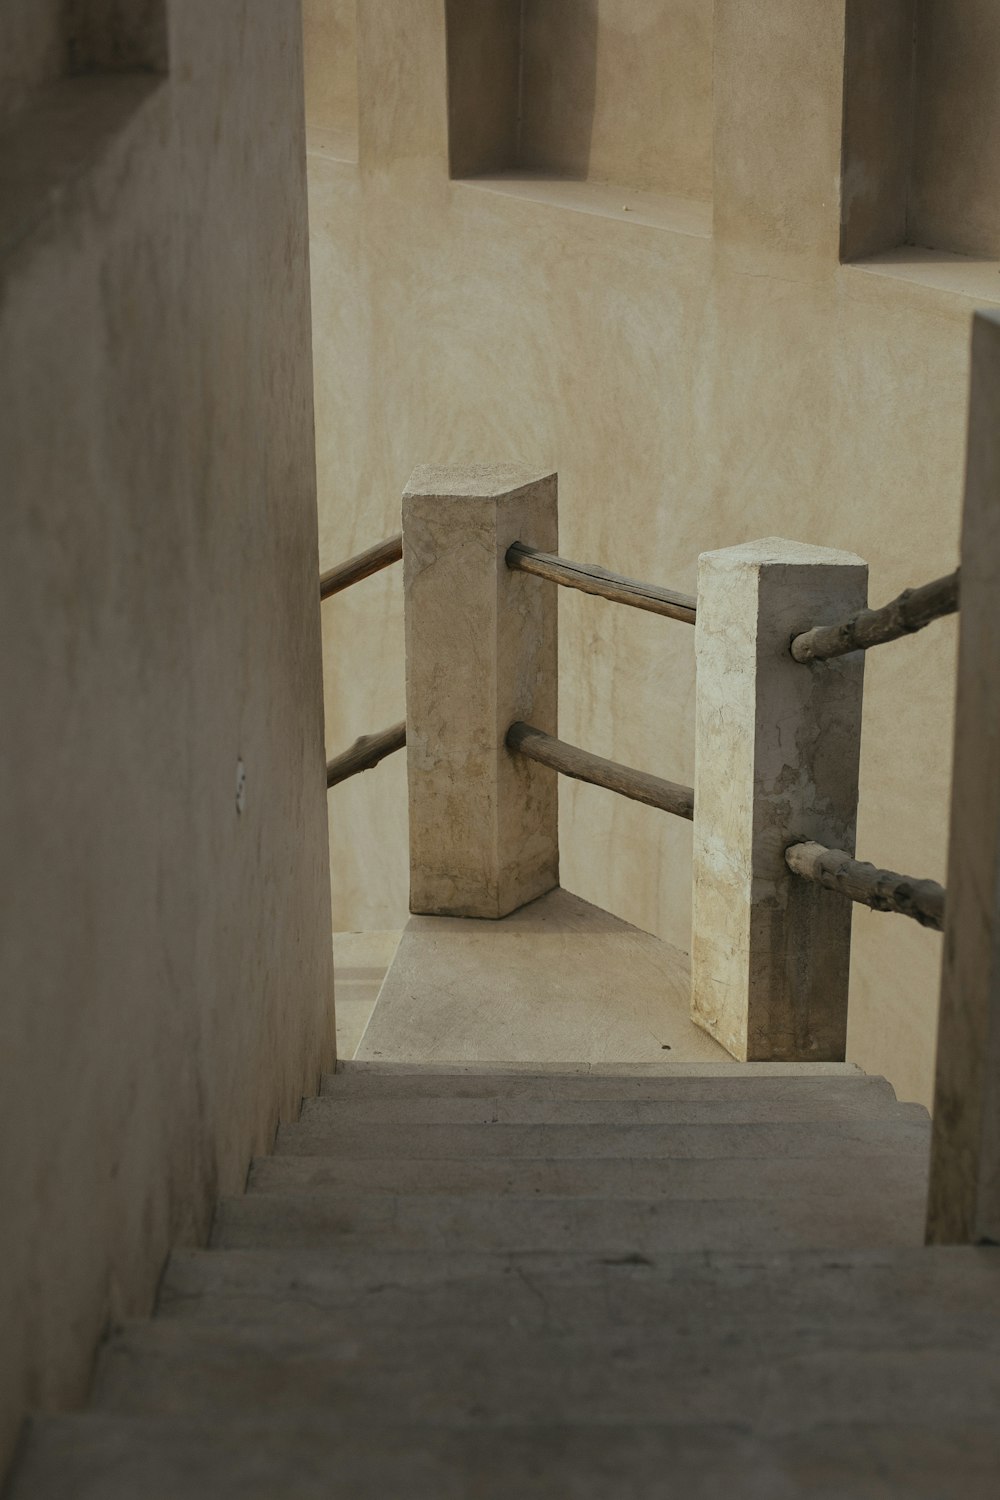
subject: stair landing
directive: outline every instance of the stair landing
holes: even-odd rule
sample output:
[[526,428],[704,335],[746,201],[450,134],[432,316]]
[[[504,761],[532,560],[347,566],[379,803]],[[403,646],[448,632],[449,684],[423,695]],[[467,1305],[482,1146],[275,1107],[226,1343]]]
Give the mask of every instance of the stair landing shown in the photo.
[[410,918],[355,1057],[359,1060],[414,1063],[461,1062],[523,1062],[539,1065],[571,1059],[589,1064],[728,1061],[728,1053],[690,1020],[690,969],[687,955],[670,945],[560,888],[498,921],[426,916]]

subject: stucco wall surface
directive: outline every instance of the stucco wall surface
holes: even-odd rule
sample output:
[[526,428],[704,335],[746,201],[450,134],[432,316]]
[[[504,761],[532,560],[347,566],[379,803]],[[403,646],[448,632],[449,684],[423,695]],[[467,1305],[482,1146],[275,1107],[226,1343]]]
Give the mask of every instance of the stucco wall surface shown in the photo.
[[[699,553],[771,535],[859,554],[871,565],[870,598],[877,603],[956,566],[962,488],[971,312],[981,296],[1000,300],[997,267],[970,285],[970,264],[956,257],[910,252],[851,266],[839,261],[845,34],[845,0],[716,0],[714,39],[714,232],[684,233],[637,220],[577,185],[576,207],[448,178],[447,58],[443,0],[413,0],[400,7],[362,0],[358,8],[360,165],[310,156],[321,550],[324,567],[399,528],[399,494],[417,463],[519,462],[559,472],[561,553],[693,593]],[[681,782],[694,783],[694,632],[686,626],[560,590],[560,736],[594,751]],[[860,856],[920,876],[944,879],[955,661],[955,622],[944,621],[915,638],[874,650],[867,659],[858,841]],[[579,895],[688,950],[690,945],[691,829],[686,824],[596,789],[561,781],[562,884]],[[931,1100],[941,939],[906,920],[855,910],[848,1056],[893,1081],[903,1098]],[[327,740],[331,753],[403,715],[401,576],[397,567],[324,605]],[[406,915],[406,770],[401,755],[330,795],[336,927],[399,927]],[[605,87],[628,93],[631,79],[602,72]]]
[[268,1148],[279,1118],[291,1119],[332,1058],[334,1030],[323,755],[300,14],[298,0],[171,0],[171,75],[134,94],[134,109],[74,172],[0,259],[0,451],[4,456],[0,524],[0,689],[3,774],[0,779],[0,1465],[26,1406],[67,1404],[84,1396],[96,1342],[108,1322],[147,1311],[169,1246],[203,1239],[217,1193],[240,1191],[251,1154]]

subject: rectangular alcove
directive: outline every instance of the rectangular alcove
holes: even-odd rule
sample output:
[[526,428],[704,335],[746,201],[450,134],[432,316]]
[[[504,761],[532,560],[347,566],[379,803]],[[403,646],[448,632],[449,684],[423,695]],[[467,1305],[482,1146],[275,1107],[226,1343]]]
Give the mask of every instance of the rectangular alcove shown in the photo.
[[339,161],[358,163],[357,0],[303,0],[306,115],[309,148]]
[[451,176],[512,193],[695,234],[710,235],[713,158],[713,74],[714,0],[476,0],[447,0],[449,158]]
[[887,270],[895,264],[912,279],[920,279],[921,266],[932,283],[967,281],[970,293],[1000,298],[1000,277],[994,273],[1000,257],[1000,195],[997,191],[1000,137],[1000,3],[995,0],[851,0],[848,7],[845,72],[841,254],[844,261],[873,260]]
[[81,174],[158,87],[169,66],[167,0],[0,0],[0,259],[14,246],[20,245],[57,202],[60,189]]

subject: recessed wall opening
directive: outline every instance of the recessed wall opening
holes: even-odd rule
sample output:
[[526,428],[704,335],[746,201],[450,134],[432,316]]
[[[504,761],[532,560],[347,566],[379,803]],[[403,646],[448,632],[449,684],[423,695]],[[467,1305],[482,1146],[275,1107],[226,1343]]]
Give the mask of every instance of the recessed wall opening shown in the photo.
[[64,46],[67,72],[72,75],[100,72],[165,72],[167,65],[167,29],[166,0],[62,0]]
[[357,5],[357,0],[303,0],[303,17],[305,48],[306,117],[310,148],[344,161],[358,162]]
[[714,0],[486,0],[473,6],[462,0],[447,0],[450,174],[456,178],[522,174],[580,183],[610,184],[628,191],[709,203],[712,197]]
[[0,22],[0,122],[29,102],[37,90],[67,77],[106,72],[165,72],[167,64],[167,33],[166,0],[3,0]]
[[0,0],[0,176],[5,184],[0,199],[0,261],[52,210],[65,183],[79,176],[158,88],[169,67],[167,0]]
[[992,0],[850,0],[848,18],[845,87],[842,235],[842,259],[851,260],[904,246],[989,259],[1000,259],[1000,196],[997,192],[994,167],[1000,144],[1000,4]]

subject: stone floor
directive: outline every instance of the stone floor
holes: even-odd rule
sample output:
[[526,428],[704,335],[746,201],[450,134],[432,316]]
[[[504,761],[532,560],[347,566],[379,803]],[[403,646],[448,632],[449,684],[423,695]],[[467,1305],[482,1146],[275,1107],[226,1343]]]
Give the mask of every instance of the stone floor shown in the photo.
[[347,1060],[353,1059],[369,1021],[382,983],[395,955],[402,934],[399,930],[338,932],[334,934],[335,992],[337,1047],[338,1059]]
[[647,1063],[728,1061],[728,1054],[689,1020],[689,959],[679,950],[563,890],[556,890],[499,921],[417,916],[405,928],[368,1027],[354,1055],[360,1060],[406,1062]]

